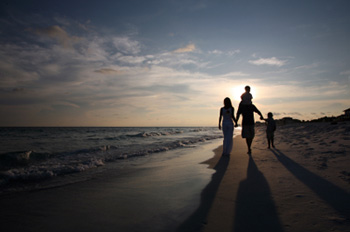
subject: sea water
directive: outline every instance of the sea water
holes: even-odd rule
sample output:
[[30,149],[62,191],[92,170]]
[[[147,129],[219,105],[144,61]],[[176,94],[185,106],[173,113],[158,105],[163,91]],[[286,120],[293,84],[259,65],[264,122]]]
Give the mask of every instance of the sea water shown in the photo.
[[122,160],[133,159],[180,148],[196,146],[206,141],[222,138],[222,132],[215,127],[172,127],[149,128],[94,127],[37,127],[31,128],[27,127],[0,128],[0,188],[8,185],[12,183],[21,183],[44,180],[98,168],[112,162],[119,162]]

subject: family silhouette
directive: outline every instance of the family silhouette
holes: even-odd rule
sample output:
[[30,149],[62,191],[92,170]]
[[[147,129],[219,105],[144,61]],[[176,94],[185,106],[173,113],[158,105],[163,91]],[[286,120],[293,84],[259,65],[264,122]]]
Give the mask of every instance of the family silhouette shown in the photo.
[[242,131],[241,136],[246,139],[247,146],[249,156],[252,152],[251,147],[255,134],[255,126],[254,113],[257,113],[260,117],[261,120],[265,120],[267,123],[267,129],[266,131],[268,143],[268,149],[272,145],[274,148],[274,132],[276,129],[276,125],[272,113],[269,113],[267,119],[264,119],[263,115],[258,109],[252,102],[253,97],[249,90],[251,90],[250,86],[245,86],[245,92],[241,96],[241,101],[239,104],[236,116],[236,118],[234,114],[234,108],[232,105],[230,98],[226,97],[224,100],[224,106],[220,108],[219,125],[219,129],[222,129],[224,138],[223,141],[223,149],[222,156],[229,156],[232,150],[233,144],[233,140],[234,124],[236,128],[239,119],[242,114]]

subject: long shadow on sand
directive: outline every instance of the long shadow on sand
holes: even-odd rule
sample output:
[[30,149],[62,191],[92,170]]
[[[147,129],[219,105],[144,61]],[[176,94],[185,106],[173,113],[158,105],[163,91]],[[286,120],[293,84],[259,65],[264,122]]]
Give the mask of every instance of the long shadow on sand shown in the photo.
[[210,183],[205,187],[201,194],[201,198],[200,205],[196,211],[183,223],[178,227],[177,231],[182,232],[193,232],[200,231],[206,223],[207,217],[210,210],[218,189],[222,179],[223,178],[228,166],[230,158],[228,157],[221,157],[220,159],[214,168],[216,171],[212,176]]
[[345,191],[332,183],[309,171],[300,165],[295,162],[277,149],[271,150],[280,162],[298,179],[307,186],[321,198],[342,215],[348,219],[350,219],[350,194]]
[[252,157],[250,155],[247,172],[247,178],[240,183],[237,195],[234,225],[233,232],[255,232],[259,231],[263,232],[267,231],[272,232],[282,232],[283,228],[280,222],[274,202],[271,196],[271,192],[268,184],[263,174],[258,169]]

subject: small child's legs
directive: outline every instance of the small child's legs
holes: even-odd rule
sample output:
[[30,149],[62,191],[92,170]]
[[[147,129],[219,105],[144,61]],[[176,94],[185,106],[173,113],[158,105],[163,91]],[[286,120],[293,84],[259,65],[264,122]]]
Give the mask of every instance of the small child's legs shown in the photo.
[[268,133],[267,131],[267,138],[268,144],[268,148],[269,150],[272,144],[273,149],[275,147],[274,144],[274,135],[272,131],[272,133],[270,132]]
[[268,138],[268,147],[270,150],[271,144],[273,148],[275,148],[274,143],[274,138]]

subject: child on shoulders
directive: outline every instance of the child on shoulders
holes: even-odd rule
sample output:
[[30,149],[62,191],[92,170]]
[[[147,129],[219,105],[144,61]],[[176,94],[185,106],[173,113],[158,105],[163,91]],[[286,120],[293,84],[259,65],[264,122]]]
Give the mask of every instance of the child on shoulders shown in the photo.
[[245,94],[244,92],[241,96],[241,104],[244,105],[248,105],[252,104],[252,100],[253,98],[251,93],[250,92],[250,86],[245,86]]

